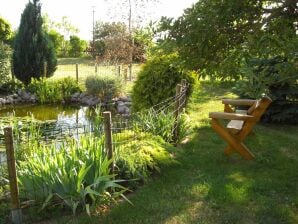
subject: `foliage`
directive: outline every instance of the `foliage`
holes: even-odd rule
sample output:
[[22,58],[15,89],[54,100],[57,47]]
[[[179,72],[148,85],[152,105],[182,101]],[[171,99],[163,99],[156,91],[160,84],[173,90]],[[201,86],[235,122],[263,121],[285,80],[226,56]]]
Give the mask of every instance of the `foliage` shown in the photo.
[[[10,65],[11,51],[10,47],[5,44],[0,40],[0,86],[1,86],[9,80],[10,70]],[[0,26],[1,28],[1,23]]]
[[105,22],[97,22],[95,26],[95,41],[94,46],[97,55],[101,57],[102,60],[112,61],[116,62],[129,63],[130,58],[130,51],[133,47],[133,62],[138,63],[145,61],[147,48],[153,44],[153,37],[152,30],[148,28],[137,28],[133,30],[132,35],[134,42],[133,46],[131,46],[130,36],[128,28],[125,23],[119,22],[111,22],[113,23]]
[[81,57],[83,53],[86,49],[87,45],[87,42],[83,40],[82,40],[77,36],[70,36],[69,45],[69,56],[72,57]]
[[12,37],[12,32],[10,24],[4,19],[5,18],[0,17],[0,42],[2,42],[2,41],[6,43],[8,43]]
[[64,39],[63,35],[62,35],[55,30],[50,30],[48,34],[49,35],[49,39],[52,41],[55,51],[56,55],[60,55],[62,51],[62,47],[65,40]]
[[146,109],[151,107],[157,104],[170,97],[175,96],[175,89],[177,84],[181,82],[182,79],[186,79],[190,86],[189,90],[187,94],[189,96],[192,90],[192,86],[195,81],[195,74],[190,72],[183,71],[177,62],[177,55],[173,54],[171,55],[166,55],[158,57],[155,57],[147,61],[140,72],[137,79],[132,91],[132,98],[133,106],[134,110],[138,111],[142,109]]
[[168,33],[165,38],[165,42],[171,42],[173,47],[172,51],[178,51],[184,66],[191,69],[199,70],[201,75],[212,75],[224,79],[239,79],[244,60],[255,58],[267,58],[281,55],[287,57],[295,53],[295,49],[297,49],[297,26],[295,18],[297,17],[297,7],[294,1],[279,1],[275,0],[265,1],[250,1],[248,0],[240,1],[200,0],[190,8],[186,9],[181,17],[176,20],[170,19],[163,19],[161,25],[163,33]]
[[80,89],[78,85],[74,79],[69,77],[59,80],[47,80],[43,78],[39,80],[35,79],[32,79],[31,83],[27,87],[30,92],[35,94],[37,96],[38,100],[41,104],[48,103],[58,103],[63,101],[61,100],[69,100],[70,96],[75,93],[80,91]]
[[74,93],[81,92],[79,85],[75,79],[70,77],[65,77],[67,78],[64,78],[56,81],[60,84],[59,88],[60,87],[63,97],[64,100],[69,100],[70,98]]
[[179,135],[177,140],[174,142],[173,136],[175,120],[174,116],[169,107],[168,110],[156,111],[153,109],[146,110],[133,114],[135,121],[134,128],[136,132],[148,132],[156,136],[160,136],[163,140],[169,143],[175,143],[179,143],[186,135],[188,127],[187,127],[185,114],[180,115],[178,122]]
[[3,94],[8,94],[15,93],[20,89],[24,89],[24,84],[21,82],[17,80],[9,80],[11,81],[6,81],[5,83],[1,85],[0,89],[0,93]]
[[119,95],[122,91],[122,87],[121,80],[120,78],[113,75],[93,75],[87,77],[85,83],[86,88],[87,92],[91,94],[98,95],[103,102],[107,102],[111,101],[111,99]]
[[241,82],[236,86],[235,90],[241,97],[256,98],[260,98],[262,94],[266,94],[272,98],[273,102],[266,113],[263,120],[267,122],[282,123],[294,124],[298,123],[298,85],[297,81],[298,79],[298,71],[293,62],[289,61],[290,58],[276,57],[269,59],[260,59],[250,60],[244,72],[245,77],[245,81]]
[[[118,176],[123,179],[131,180],[135,179],[137,180],[146,181],[151,173],[155,171],[159,172],[162,165],[169,165],[175,161],[172,159],[169,151],[173,150],[173,146],[167,143],[159,137],[144,132],[124,131],[124,132],[113,135],[113,139],[119,147],[117,147],[116,156],[115,158]],[[133,187],[134,182],[128,183]]]
[[[71,140],[67,143],[62,145],[58,151],[55,145],[50,147],[46,146],[37,146],[33,149],[33,154],[20,163],[18,176],[20,185],[21,192],[29,199],[43,203],[41,209],[43,209],[57,199],[72,210],[74,216],[78,208],[83,208],[90,215],[90,206],[95,203],[106,203],[115,197],[123,193],[126,189],[116,183],[120,180],[115,180],[113,175],[109,175],[109,167],[112,161],[107,159],[104,149],[104,144],[101,140],[91,136],[83,136],[79,141]],[[115,189],[113,193],[107,191],[111,188]]]
[[118,62],[127,62],[128,58],[129,48],[130,50],[129,40],[129,36],[126,25],[124,23],[118,22],[109,23],[109,22],[104,23],[102,22],[97,22],[95,26],[95,49],[97,54],[104,60]]
[[41,6],[38,0],[33,0],[33,3],[29,1],[22,15],[19,29],[16,35],[14,43],[13,64],[13,72],[18,79],[26,84],[30,82],[31,78],[40,78],[44,73],[44,62],[47,62],[47,71],[46,76],[49,77],[53,74],[56,69],[57,62],[55,53],[54,48],[52,43],[49,39],[48,34],[42,29]]

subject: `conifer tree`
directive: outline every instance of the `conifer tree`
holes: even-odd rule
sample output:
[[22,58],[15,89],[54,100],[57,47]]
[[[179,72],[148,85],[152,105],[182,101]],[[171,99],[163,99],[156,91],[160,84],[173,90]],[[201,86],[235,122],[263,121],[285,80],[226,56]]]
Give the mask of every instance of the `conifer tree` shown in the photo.
[[41,5],[38,0],[33,0],[33,2],[29,1],[24,10],[22,14],[21,19],[20,26],[17,34],[15,38],[14,46],[13,61],[13,72],[17,78],[21,81],[26,84],[30,83],[31,78],[39,78],[43,76],[44,72],[44,62],[47,62],[47,72],[46,77],[50,77],[56,69],[57,63],[55,52],[53,45],[46,32],[42,28]]

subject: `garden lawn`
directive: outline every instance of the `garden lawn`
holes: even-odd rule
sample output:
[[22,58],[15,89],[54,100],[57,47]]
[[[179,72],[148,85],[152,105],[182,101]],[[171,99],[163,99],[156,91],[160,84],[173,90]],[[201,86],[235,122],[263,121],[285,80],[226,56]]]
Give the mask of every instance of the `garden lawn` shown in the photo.
[[[97,71],[96,73],[94,62],[94,60],[86,58],[59,58],[58,61],[57,69],[51,79],[59,79],[67,77],[71,77],[75,79],[76,79],[76,64],[78,64],[79,83],[83,85],[87,76],[98,74],[96,75],[117,75],[118,73],[118,68],[114,65],[98,65],[97,67]],[[141,67],[137,64],[133,64],[133,71],[132,75],[134,79],[140,68]],[[121,75],[123,71],[121,70]]]
[[123,224],[130,223],[151,224],[166,223],[170,224],[185,223],[239,223],[243,224],[268,223],[298,223],[298,126],[292,126],[256,125],[255,134],[251,135],[244,141],[257,158],[253,161],[247,161],[236,155],[227,158],[223,153],[226,143],[211,129],[208,115],[209,111],[223,111],[221,99],[225,97],[236,97],[230,92],[231,86],[227,84],[212,83],[208,81],[203,81],[193,94],[191,101],[188,106],[188,113],[190,118],[191,132],[187,140],[176,149],[174,156],[179,163],[170,167],[163,167],[160,174],[155,176],[147,183],[129,197],[134,206],[126,202],[120,203],[104,215],[83,216],[60,219],[58,223],[115,223]]

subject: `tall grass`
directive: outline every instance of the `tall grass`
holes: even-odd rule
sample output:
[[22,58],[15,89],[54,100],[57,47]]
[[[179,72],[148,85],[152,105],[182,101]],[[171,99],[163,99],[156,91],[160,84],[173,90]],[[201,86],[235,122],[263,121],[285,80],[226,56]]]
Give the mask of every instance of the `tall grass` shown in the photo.
[[[78,208],[84,209],[90,215],[90,206],[96,203],[105,203],[122,194],[126,189],[117,183],[121,180],[116,180],[114,175],[110,175],[109,167],[113,161],[108,159],[104,149],[104,141],[101,139],[88,135],[83,137],[78,141],[71,139],[58,149],[54,145],[48,146],[33,146],[31,155],[19,164],[18,169],[19,171],[18,176],[22,197],[29,199],[42,204],[41,209],[43,209],[57,200],[72,210],[73,214],[76,214]],[[108,191],[113,188],[113,192]]]

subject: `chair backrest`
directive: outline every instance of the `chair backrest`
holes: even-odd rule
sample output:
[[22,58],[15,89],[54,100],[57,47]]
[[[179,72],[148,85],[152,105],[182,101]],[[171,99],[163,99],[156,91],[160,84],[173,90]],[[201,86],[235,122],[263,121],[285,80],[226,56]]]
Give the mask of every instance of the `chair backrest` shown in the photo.
[[267,96],[265,96],[255,102],[252,106],[248,109],[247,114],[250,115],[254,116],[256,119],[256,121],[260,121],[259,120],[263,114],[264,114],[266,110],[272,102],[272,100]]

